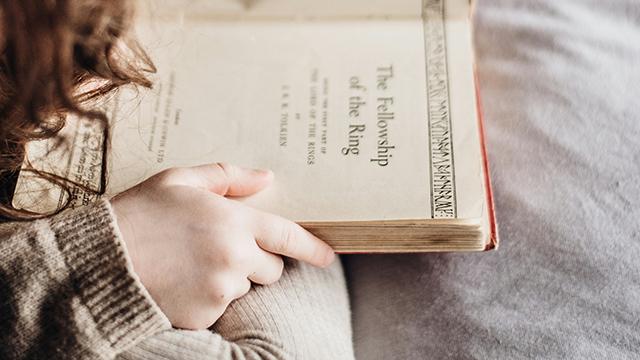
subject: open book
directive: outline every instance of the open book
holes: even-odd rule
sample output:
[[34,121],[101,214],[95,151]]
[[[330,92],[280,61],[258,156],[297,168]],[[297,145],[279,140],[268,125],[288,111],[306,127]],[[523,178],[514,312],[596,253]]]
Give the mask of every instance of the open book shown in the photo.
[[[222,161],[248,167],[272,169],[276,175],[275,183],[265,191],[240,201],[298,222],[341,252],[482,251],[498,245],[474,76],[469,0],[193,0],[143,1],[136,26],[137,35],[158,68],[153,91],[122,90],[106,104],[113,125],[108,194],[116,194],[167,168]],[[44,157],[48,145],[32,143],[27,151],[31,164],[90,185],[99,178],[101,132],[90,122],[70,119],[65,130],[71,144],[66,151]],[[14,204],[26,208],[45,206],[33,177],[23,170],[14,195]],[[93,200],[79,189],[71,194],[76,205]],[[52,206],[63,203],[65,193],[48,190]]]

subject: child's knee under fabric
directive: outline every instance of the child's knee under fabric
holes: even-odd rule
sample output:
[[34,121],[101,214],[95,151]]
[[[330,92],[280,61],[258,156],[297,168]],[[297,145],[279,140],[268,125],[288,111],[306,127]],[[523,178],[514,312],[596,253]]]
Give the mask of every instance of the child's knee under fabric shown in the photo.
[[121,360],[144,359],[184,359],[188,360],[221,359],[291,359],[335,360],[354,359],[348,296],[342,266],[338,260],[329,269],[321,269],[295,261],[288,261],[280,281],[270,286],[257,286],[246,296],[232,303],[225,313],[209,331],[192,331],[174,330],[166,331],[144,341],[120,356]]

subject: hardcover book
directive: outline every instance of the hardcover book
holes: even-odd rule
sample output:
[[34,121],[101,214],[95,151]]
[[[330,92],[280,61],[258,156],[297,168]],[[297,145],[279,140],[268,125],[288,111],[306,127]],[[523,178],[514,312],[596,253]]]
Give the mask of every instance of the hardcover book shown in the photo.
[[[471,23],[472,6],[468,0],[261,0],[248,1],[216,0],[189,1],[168,0],[141,2],[134,33],[157,67],[152,90],[123,89],[103,103],[111,121],[112,142],[107,164],[108,174],[107,195],[114,195],[167,168],[222,161],[248,167],[272,169],[277,176],[272,186],[258,194],[238,201],[294,220],[343,253],[458,251],[482,251],[497,247],[497,236],[474,70]],[[62,135],[68,146],[54,146],[51,141],[29,143],[25,167],[53,172],[94,188],[100,185],[103,133],[95,121],[69,117]],[[14,206],[41,211],[59,206],[70,200],[75,207],[96,199],[78,188],[67,194],[35,178],[30,171],[21,171],[14,196]],[[50,201],[42,201],[44,191]]]

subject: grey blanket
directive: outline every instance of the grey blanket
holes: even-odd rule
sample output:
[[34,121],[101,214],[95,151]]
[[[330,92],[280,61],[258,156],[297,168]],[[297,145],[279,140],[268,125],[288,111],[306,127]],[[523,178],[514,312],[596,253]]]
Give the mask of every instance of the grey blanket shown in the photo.
[[356,352],[359,359],[511,359],[534,358],[559,359],[640,359],[640,1],[479,0],[475,35],[480,79],[502,247],[496,252],[483,254],[441,254],[382,256],[351,256],[346,259],[352,299]]

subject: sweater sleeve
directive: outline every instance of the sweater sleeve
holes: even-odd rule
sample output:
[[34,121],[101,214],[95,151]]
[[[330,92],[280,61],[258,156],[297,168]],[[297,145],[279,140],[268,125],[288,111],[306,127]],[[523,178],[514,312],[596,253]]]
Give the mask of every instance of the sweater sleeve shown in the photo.
[[104,200],[92,205],[67,211],[56,216],[32,222],[3,224],[0,228],[0,359],[110,359],[148,337],[163,330],[170,329],[170,323],[150,297],[133,271],[108,201]]
[[345,279],[340,262],[336,261],[329,269],[321,269],[294,261],[287,261],[281,281],[268,286],[256,286],[245,296],[233,302],[224,314],[209,331],[187,331],[174,329],[162,332],[143,341],[120,355],[117,360],[286,360],[303,359],[326,360],[354,360],[349,304]]

